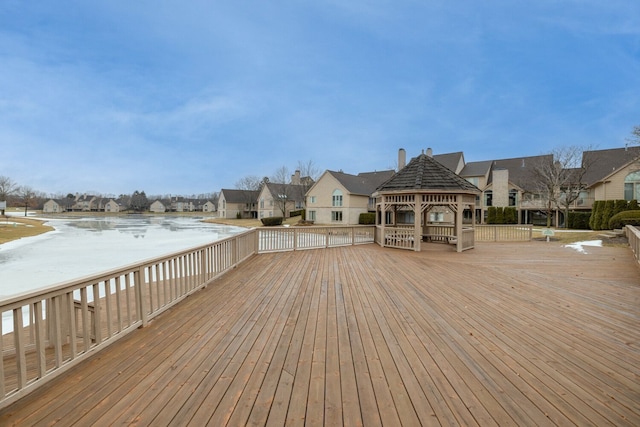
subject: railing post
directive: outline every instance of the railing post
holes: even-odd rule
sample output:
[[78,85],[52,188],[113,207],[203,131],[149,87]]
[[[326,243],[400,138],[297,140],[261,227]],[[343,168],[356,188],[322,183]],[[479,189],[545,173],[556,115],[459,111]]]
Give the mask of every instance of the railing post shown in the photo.
[[238,261],[239,258],[238,253],[238,239],[236,235],[232,240],[232,265],[236,265]]
[[134,271],[134,275],[136,302],[136,306],[139,313],[139,318],[142,322],[142,327],[146,326],[148,321],[147,306],[147,300],[146,302],[147,295],[145,281],[145,274],[144,269],[146,267],[142,266]]

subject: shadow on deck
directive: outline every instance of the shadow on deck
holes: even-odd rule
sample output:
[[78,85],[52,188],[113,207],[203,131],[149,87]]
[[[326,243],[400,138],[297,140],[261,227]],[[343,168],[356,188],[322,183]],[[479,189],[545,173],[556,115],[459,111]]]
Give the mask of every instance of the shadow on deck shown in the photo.
[[590,425],[640,425],[640,268],[627,248],[589,248],[587,255],[553,243],[531,242],[512,244],[479,244],[472,252],[452,253],[442,244],[426,245],[422,253],[387,249],[372,245],[258,255],[156,318],[148,326],[125,337],[58,378],[0,412],[0,425],[64,424],[255,425],[309,424],[314,425]]

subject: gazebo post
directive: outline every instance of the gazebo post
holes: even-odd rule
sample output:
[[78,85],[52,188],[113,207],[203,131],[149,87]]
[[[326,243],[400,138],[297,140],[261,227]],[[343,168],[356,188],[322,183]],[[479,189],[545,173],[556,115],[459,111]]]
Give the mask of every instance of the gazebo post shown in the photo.
[[414,251],[420,251],[421,249],[422,233],[421,224],[422,202],[422,198],[420,194],[415,194],[414,197]]
[[456,211],[455,220],[456,224],[455,224],[457,240],[456,243],[456,248],[457,252],[463,252],[463,234],[462,236],[463,230],[463,212],[464,208],[462,202],[463,197],[459,195],[456,198]]
[[385,197],[383,194],[381,198],[380,211],[380,222],[381,226],[380,231],[381,235],[380,236],[380,243],[381,247],[385,248],[385,228],[386,216]]

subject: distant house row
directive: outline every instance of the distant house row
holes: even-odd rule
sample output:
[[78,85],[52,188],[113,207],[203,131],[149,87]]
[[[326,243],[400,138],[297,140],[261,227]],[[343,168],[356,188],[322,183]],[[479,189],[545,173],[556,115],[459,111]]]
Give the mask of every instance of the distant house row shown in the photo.
[[[70,212],[98,212],[117,213],[127,209],[119,199],[107,198],[83,194],[84,195],[77,195],[72,198],[49,199],[43,206],[43,212],[51,214]],[[149,208],[150,212],[158,213],[171,212],[216,212],[216,205],[213,200],[197,199],[192,199],[180,197],[173,197],[152,202]]]
[[[357,224],[361,213],[375,212],[375,201],[372,196],[376,189],[395,174],[394,170],[364,172],[354,175],[339,171],[328,170],[303,193],[304,186],[296,184],[267,184],[258,191],[249,191],[233,189],[221,189],[218,208],[219,216],[227,218],[262,218],[272,216],[288,216],[290,212],[304,208],[306,212],[306,219],[323,224]],[[540,194],[540,187],[535,176],[535,169],[541,164],[554,162],[553,155],[521,157],[472,162],[466,162],[462,151],[432,156],[441,164],[476,186],[482,192],[476,201],[476,219],[484,223],[490,206],[516,208],[519,223],[546,222],[547,199]],[[569,207],[575,211],[590,211],[595,200],[640,199],[640,147],[634,146],[616,149],[585,151],[582,155],[586,171],[582,177],[580,195]],[[559,206],[552,206],[553,225],[561,225],[564,221],[562,210]],[[433,222],[448,222],[446,208],[440,212],[436,208],[430,215]],[[401,149],[398,154],[399,170],[406,164],[405,152]]]
[[[277,216],[289,217],[292,213],[304,209],[308,220],[323,224],[357,224],[361,213],[375,212],[375,201],[372,196],[378,187],[394,176],[395,170],[364,172],[354,175],[340,171],[326,170],[315,183],[310,177],[301,177],[299,170],[292,176],[289,184],[265,182],[259,190],[221,189],[217,203],[211,200],[176,198],[154,201],[149,208],[151,212],[217,212],[220,218],[263,218]],[[472,162],[465,162],[463,152],[432,155],[439,163],[476,186],[480,191],[476,204],[475,219],[484,223],[489,207],[512,207],[517,210],[519,223],[534,223],[546,215],[548,198],[542,196],[535,175],[536,166],[554,161],[552,155],[521,157]],[[640,200],[640,146],[613,149],[585,151],[582,156],[586,170],[582,177],[580,196],[571,203],[570,209],[576,211],[590,211],[595,200]],[[124,209],[118,200],[78,194],[75,198],[51,199],[44,204],[44,213],[60,213],[69,211],[92,212],[118,212]],[[446,209],[440,212],[436,209],[430,213],[432,222],[448,222]],[[553,220],[556,226],[564,222],[563,213],[559,206],[553,206]],[[402,169],[406,163],[406,152],[401,148],[398,153],[398,168]]]

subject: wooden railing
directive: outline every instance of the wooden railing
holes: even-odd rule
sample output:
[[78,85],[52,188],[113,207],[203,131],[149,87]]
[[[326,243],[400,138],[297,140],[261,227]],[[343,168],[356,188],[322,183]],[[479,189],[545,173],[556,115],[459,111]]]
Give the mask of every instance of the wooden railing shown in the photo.
[[[414,237],[414,228],[407,226],[401,226],[397,227],[389,227],[379,228],[377,232],[376,241],[380,245],[384,244],[385,247],[399,248],[404,249],[409,249],[413,250],[415,246]],[[384,231],[384,235],[382,235],[382,229]]]
[[532,241],[533,227],[530,223],[523,225],[475,225],[475,242],[502,242],[525,241]]
[[335,227],[312,226],[310,227],[272,227],[258,228],[258,253],[322,248],[361,244],[370,243],[374,242],[375,226],[357,226]]
[[428,241],[441,241],[449,243],[451,242],[451,240],[456,238],[455,234],[456,234],[455,226],[453,224],[447,225],[441,225],[429,224],[422,227],[422,234],[424,238]]
[[0,346],[4,362],[0,368],[0,407],[4,407],[80,362],[95,350],[102,348],[125,336],[175,304],[257,252],[256,232],[251,231],[210,244],[64,283],[48,288],[11,297],[0,302],[0,311],[2,317]]
[[0,408],[5,407],[76,365],[97,350],[106,347],[139,327],[146,325],[150,320],[258,252],[283,251],[369,243],[373,243],[375,226],[357,226],[356,227],[260,228],[209,244],[64,283],[47,288],[11,297],[0,302],[1,321],[0,326],[0,347],[3,363],[0,367]]
[[636,259],[640,263],[640,228],[633,226],[627,225],[624,230],[630,246]]

